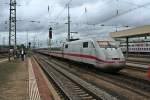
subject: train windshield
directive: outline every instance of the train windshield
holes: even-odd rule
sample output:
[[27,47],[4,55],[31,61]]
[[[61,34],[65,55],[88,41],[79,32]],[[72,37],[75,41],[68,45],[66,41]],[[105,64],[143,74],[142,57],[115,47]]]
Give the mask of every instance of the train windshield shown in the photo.
[[103,48],[117,48],[118,46],[116,42],[114,41],[97,41],[100,47]]

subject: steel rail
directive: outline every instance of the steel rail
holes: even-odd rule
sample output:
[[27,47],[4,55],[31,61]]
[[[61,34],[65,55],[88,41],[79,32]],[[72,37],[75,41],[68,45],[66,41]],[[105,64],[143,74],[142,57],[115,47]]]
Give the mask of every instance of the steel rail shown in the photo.
[[[134,92],[140,94],[138,95],[142,95],[146,97],[150,97],[150,96],[146,94],[143,92],[141,92],[141,90],[150,91],[149,89],[150,89],[149,81],[145,80],[143,80],[136,78],[125,75],[124,75],[121,73],[117,74],[121,76],[114,76],[113,74],[113,76],[110,74],[103,73],[99,73],[97,74],[95,70],[95,73],[91,73],[90,71],[90,75],[94,75],[93,74],[97,76],[97,77],[102,79],[110,83],[112,83],[119,86],[127,89]],[[57,64],[61,66],[63,65],[61,64],[59,64],[58,61],[54,63]],[[134,87],[135,87],[137,88],[132,88]],[[112,79],[114,80],[109,80]],[[107,79],[108,78],[110,79]],[[132,84],[132,87],[131,86]],[[137,89],[138,88],[140,89]]]

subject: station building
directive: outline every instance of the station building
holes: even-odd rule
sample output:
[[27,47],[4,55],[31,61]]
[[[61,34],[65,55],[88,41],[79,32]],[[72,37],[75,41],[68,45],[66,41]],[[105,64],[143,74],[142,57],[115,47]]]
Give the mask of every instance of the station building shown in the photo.
[[122,39],[124,39],[126,44],[126,57],[128,57],[129,47],[129,41],[135,38],[137,38],[148,39],[150,35],[150,25],[144,25],[146,26],[142,26],[129,29],[116,32],[111,32],[110,35],[111,37],[118,41],[122,41]]

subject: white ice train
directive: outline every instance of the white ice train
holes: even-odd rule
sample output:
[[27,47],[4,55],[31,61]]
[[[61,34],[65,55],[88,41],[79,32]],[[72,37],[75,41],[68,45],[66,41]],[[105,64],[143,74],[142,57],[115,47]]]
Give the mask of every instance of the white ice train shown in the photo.
[[79,62],[86,63],[94,65],[94,66],[106,71],[118,71],[123,68],[124,68],[125,64],[125,59],[121,50],[118,46],[117,46],[115,41],[105,40],[98,40],[90,39],[86,39],[84,40],[80,40],[69,42],[64,43],[61,47],[59,47],[51,48],[49,55],[50,55],[67,59]]

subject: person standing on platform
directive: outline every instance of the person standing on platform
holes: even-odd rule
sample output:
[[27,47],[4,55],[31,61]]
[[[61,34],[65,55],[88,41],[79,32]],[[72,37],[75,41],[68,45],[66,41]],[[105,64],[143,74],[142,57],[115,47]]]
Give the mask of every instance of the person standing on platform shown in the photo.
[[23,62],[24,60],[24,52],[25,54],[23,47],[21,50],[21,58]]

